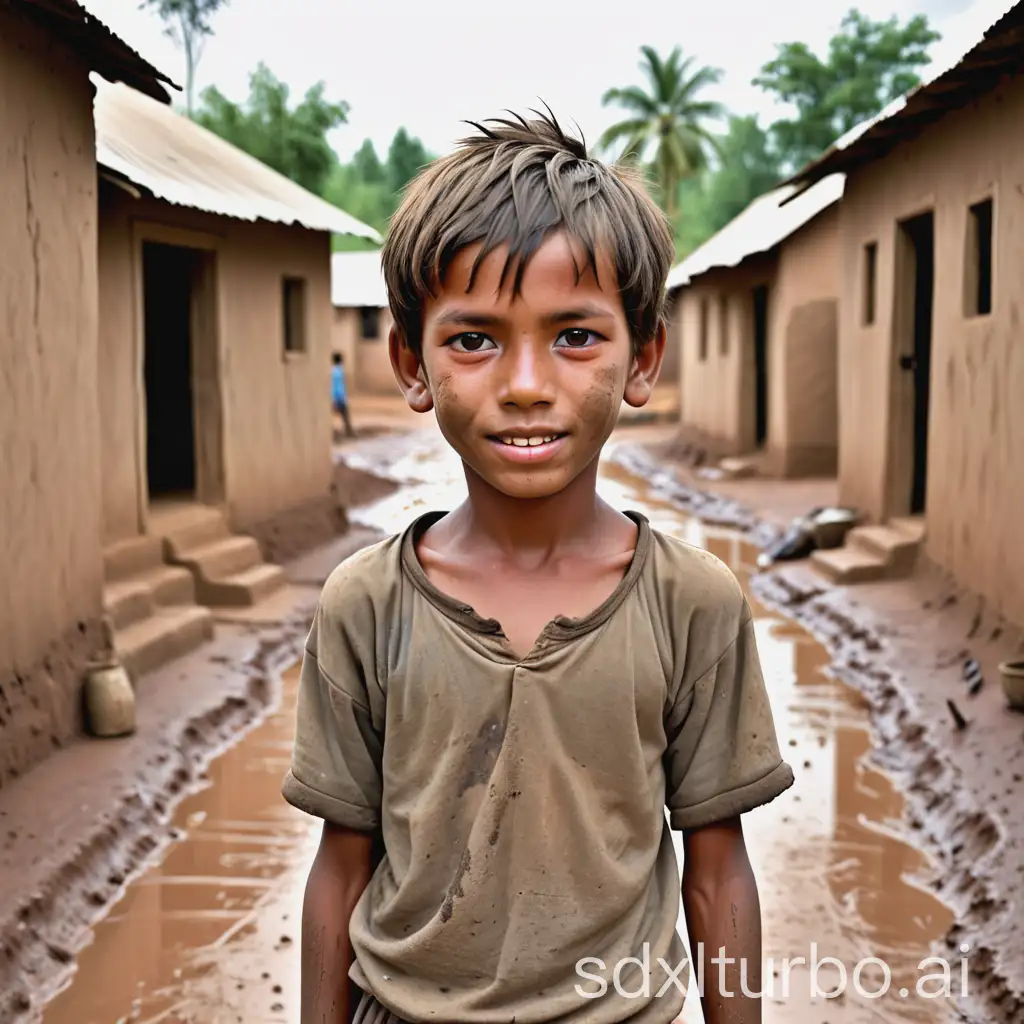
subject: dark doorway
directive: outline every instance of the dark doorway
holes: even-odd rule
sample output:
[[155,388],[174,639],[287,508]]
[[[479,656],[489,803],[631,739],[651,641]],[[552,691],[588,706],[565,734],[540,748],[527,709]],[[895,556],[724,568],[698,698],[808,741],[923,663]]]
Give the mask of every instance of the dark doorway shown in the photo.
[[755,434],[757,447],[763,446],[767,439],[768,427],[768,286],[762,285],[753,289],[753,330],[755,373]]
[[196,253],[184,247],[147,242],[143,246],[144,346],[148,486],[150,499],[174,495],[192,496],[196,488],[195,432],[192,380],[192,296]]
[[912,254],[913,271],[905,277],[907,285],[913,289],[912,295],[906,297],[912,313],[912,345],[909,353],[905,351],[900,360],[900,369],[913,375],[913,415],[912,480],[910,506],[911,514],[919,514],[925,510],[927,477],[927,457],[934,281],[934,215],[930,212],[904,222],[901,226]]

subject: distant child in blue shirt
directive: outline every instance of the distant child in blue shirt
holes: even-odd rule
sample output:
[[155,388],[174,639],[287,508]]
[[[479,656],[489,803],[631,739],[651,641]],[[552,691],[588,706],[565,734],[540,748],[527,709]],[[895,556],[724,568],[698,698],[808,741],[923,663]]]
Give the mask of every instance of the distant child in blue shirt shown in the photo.
[[332,407],[341,416],[345,429],[346,435],[351,438],[356,435],[352,427],[347,404],[347,396],[342,354],[335,352],[333,356],[332,377]]

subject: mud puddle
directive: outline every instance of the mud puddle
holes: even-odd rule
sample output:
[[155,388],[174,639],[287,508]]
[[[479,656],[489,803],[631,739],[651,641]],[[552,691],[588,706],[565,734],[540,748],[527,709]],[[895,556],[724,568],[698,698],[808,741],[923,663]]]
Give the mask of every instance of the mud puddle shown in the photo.
[[[112,1024],[126,1020],[157,1024],[185,1024],[189,990],[217,967],[210,954],[250,928],[279,882],[311,859],[320,832],[312,821],[280,799],[280,786],[290,760],[298,667],[285,676],[280,708],[208,766],[208,785],[181,802],[173,818],[183,837],[169,848],[164,858],[127,889],[126,895],[94,930],[94,940],[77,956],[77,969],[68,986],[44,1009],[43,1024]],[[291,921],[281,921],[279,936],[298,943],[299,907]],[[274,984],[267,984],[264,1022],[284,1020],[274,1009]]]
[[[759,648],[785,754],[797,776],[796,785],[778,801],[749,815],[744,825],[763,904],[766,1024],[940,1024],[957,1019],[950,999],[917,996],[920,978],[939,973],[936,965],[919,966],[953,922],[951,913],[924,885],[931,865],[903,833],[903,799],[886,776],[868,762],[873,742],[865,709],[857,693],[827,677],[828,654],[805,630],[769,613],[752,598]],[[290,751],[295,674],[287,680],[281,709],[209,767],[210,786],[187,799],[175,815],[184,836],[152,870],[132,886],[80,956],[72,983],[46,1010],[43,1024],[110,1024],[129,1020],[155,1024],[298,1024],[299,918],[304,877],[319,834],[316,823],[285,805],[278,794]],[[429,507],[451,508],[465,493],[460,465],[439,437],[423,433],[405,444],[393,438],[369,441],[344,455],[356,468],[385,466],[402,489],[351,516],[359,524],[392,532]],[[600,490],[614,506],[642,511],[656,528],[712,550],[745,581],[754,570],[757,550],[736,533],[703,527],[619,465],[604,464]],[[693,991],[682,1020],[692,1024],[703,1019]],[[951,963],[947,991],[959,992],[961,964]],[[818,997],[814,996],[809,965],[815,962]],[[875,998],[885,980],[884,962],[889,973],[888,992]]]

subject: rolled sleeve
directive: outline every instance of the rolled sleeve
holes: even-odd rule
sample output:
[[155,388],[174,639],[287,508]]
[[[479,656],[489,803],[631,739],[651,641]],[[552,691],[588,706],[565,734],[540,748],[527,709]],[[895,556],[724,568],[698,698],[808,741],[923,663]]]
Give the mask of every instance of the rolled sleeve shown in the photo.
[[698,828],[745,813],[775,799],[794,783],[793,771],[781,756],[774,720],[758,654],[750,611],[744,602],[744,612],[736,636],[715,663],[690,686],[682,688],[667,721],[666,800],[672,829],[683,830]]
[[381,815],[383,739],[375,726],[369,700],[369,687],[375,684],[367,678],[367,658],[360,658],[343,620],[322,601],[312,626],[303,659],[298,689],[292,762],[282,785],[282,794],[286,801],[300,810],[339,826],[366,833],[378,829]]

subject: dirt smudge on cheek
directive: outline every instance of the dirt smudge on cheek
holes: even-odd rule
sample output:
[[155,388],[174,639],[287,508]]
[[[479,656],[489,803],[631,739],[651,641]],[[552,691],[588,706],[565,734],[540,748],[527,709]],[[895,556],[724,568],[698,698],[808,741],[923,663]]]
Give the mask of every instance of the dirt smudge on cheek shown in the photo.
[[593,441],[601,441],[610,433],[616,421],[621,403],[621,396],[618,384],[620,370],[618,366],[610,365],[602,367],[595,372],[593,381],[585,393],[580,408],[580,424]]
[[434,387],[434,404],[438,423],[447,439],[470,436],[477,406],[464,400],[458,393],[453,383],[454,374],[450,372],[440,376]]

